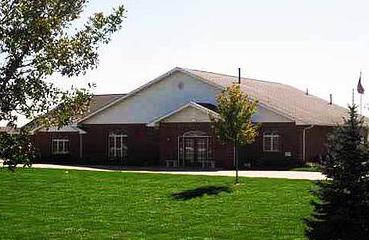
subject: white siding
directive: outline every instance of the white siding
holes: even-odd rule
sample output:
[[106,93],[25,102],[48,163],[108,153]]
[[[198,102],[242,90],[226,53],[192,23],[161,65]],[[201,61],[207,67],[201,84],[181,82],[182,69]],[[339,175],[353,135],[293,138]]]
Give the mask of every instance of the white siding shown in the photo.
[[[209,116],[208,114],[193,107],[189,106],[181,111],[163,120],[163,122],[174,122],[178,123],[183,122],[210,122]],[[258,112],[253,116],[253,122],[265,123],[280,122],[291,122],[291,120],[273,112],[264,108],[259,106],[258,108]]]
[[220,90],[208,84],[189,75],[180,72],[176,72],[162,80],[139,92],[134,95],[86,120],[85,124],[114,124],[137,123],[147,123],[155,119],[171,112],[191,101],[196,102],[216,103],[216,97],[220,92]]
[[190,106],[163,120],[162,122],[182,123],[187,122],[210,122],[209,114],[205,112],[191,106]]

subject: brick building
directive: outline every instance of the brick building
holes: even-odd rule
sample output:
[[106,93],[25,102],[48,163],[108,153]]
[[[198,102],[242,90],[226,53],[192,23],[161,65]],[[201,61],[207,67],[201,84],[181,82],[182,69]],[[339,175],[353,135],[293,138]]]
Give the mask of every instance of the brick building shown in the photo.
[[[60,129],[52,128],[46,129],[42,126],[35,127],[32,131],[36,145],[41,152],[41,161],[50,162],[84,163],[97,164],[117,164],[139,166],[161,166],[207,168],[233,168],[233,146],[221,145],[212,132],[209,115],[216,115],[216,97],[226,87],[238,81],[237,77],[221,74],[189,69],[175,68],[128,94],[97,95],[93,97],[89,112],[73,124]],[[241,163],[245,166],[258,167],[276,167],[289,164],[299,164],[309,161],[317,161],[327,153],[327,134],[335,126],[342,123],[343,118],[347,113],[347,109],[336,105],[287,85],[272,82],[243,78],[241,82],[241,89],[252,98],[258,100],[258,110],[252,121],[262,124],[259,135],[255,143],[239,149]]]

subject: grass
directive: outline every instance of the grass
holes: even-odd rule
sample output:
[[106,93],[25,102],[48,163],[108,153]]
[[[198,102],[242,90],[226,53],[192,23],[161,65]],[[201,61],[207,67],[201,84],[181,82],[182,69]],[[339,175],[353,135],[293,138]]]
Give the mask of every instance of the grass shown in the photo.
[[304,228],[303,219],[311,214],[312,208],[309,203],[312,198],[309,192],[313,185],[311,181],[297,180],[242,178],[242,185],[233,186],[234,179],[229,177],[192,176],[106,172],[72,171],[37,169],[21,169],[14,173],[0,169],[0,239],[165,239],[304,239]]

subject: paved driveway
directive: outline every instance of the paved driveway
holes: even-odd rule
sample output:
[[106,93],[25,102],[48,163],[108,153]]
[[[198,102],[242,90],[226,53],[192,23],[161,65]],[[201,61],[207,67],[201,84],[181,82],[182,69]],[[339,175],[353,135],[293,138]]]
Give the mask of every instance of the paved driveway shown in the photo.
[[[77,170],[100,171],[117,171],[124,172],[147,173],[174,174],[187,175],[195,175],[218,176],[235,176],[235,171],[224,170],[218,171],[189,171],[167,170],[134,170],[124,169],[116,167],[106,166],[69,166],[65,165],[43,164],[33,164],[32,167],[35,168],[63,169],[68,170]],[[295,179],[316,180],[322,180],[326,179],[325,176],[318,172],[287,171],[266,171],[244,170],[239,171],[239,176],[244,177],[250,177],[273,178]]]

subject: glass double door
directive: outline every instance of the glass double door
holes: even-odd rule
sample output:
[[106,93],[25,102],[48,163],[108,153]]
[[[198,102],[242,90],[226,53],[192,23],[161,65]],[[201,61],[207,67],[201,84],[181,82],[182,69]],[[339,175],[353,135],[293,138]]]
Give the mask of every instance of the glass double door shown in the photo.
[[209,160],[210,154],[211,153],[209,139],[208,137],[184,137],[183,140],[183,166],[199,167],[203,167],[205,161]]

